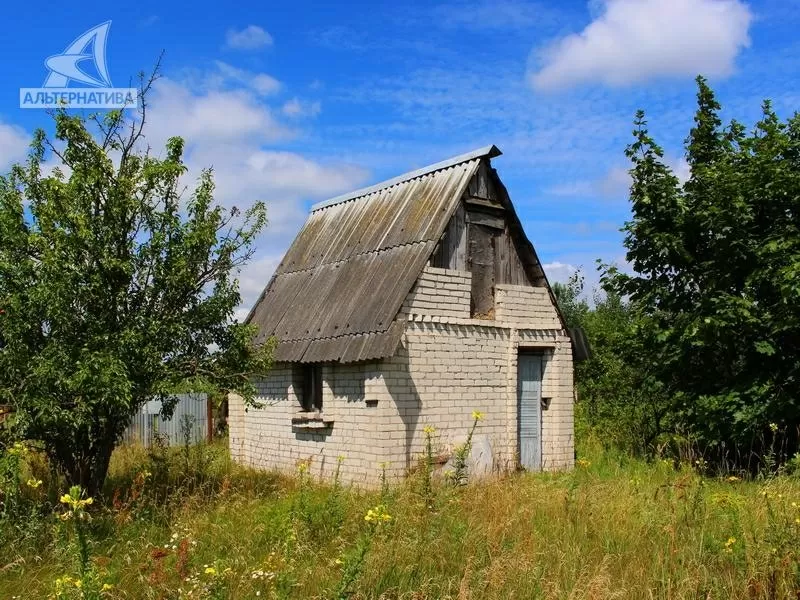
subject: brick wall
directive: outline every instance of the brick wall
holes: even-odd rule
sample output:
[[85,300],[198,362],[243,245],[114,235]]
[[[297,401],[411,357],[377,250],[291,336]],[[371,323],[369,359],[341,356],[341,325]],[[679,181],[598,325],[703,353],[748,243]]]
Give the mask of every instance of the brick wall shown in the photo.
[[393,429],[404,428],[408,446],[404,454],[391,457],[392,462],[404,467],[412,465],[425,449],[425,425],[435,426],[434,444],[437,452],[450,453],[456,445],[463,443],[473,422],[472,413],[475,409],[485,414],[476,430],[476,434],[489,435],[498,467],[510,466],[514,457],[513,441],[508,436],[507,426],[509,415],[509,351],[512,343],[509,330],[478,324],[456,325],[445,323],[411,321],[408,325],[403,346],[396,355],[386,362],[403,376],[392,393],[400,413],[388,425]]
[[292,365],[276,364],[267,378],[257,383],[259,394],[256,399],[263,404],[263,408],[250,408],[245,414],[239,400],[232,399],[230,413],[234,420],[231,424],[230,442],[234,459],[242,463],[261,468],[293,471],[301,461],[310,461],[311,475],[330,478],[333,474],[340,456],[344,458],[341,468],[342,482],[378,481],[383,451],[393,444],[382,425],[398,411],[385,391],[384,375],[377,362],[352,365],[323,365],[323,416],[333,424],[327,428],[315,429],[293,426],[292,419],[298,416],[301,406],[293,385]]
[[547,288],[501,284],[496,286],[495,299],[495,318],[503,323],[525,329],[560,329],[561,327],[557,312],[551,301]]
[[387,463],[387,476],[395,479],[403,476],[424,452],[424,425],[434,425],[436,449],[447,452],[464,440],[472,423],[473,409],[486,414],[475,433],[489,435],[498,468],[514,468],[517,454],[517,355],[520,347],[540,349],[545,360],[541,395],[550,401],[542,416],[542,460],[545,470],[571,467],[573,460],[573,400],[571,347],[545,289],[507,285],[497,286],[495,320],[479,320],[469,318],[470,273],[426,267],[404,303],[398,318],[406,321],[406,331],[396,355],[383,361],[351,365],[324,365],[323,414],[335,423],[326,431],[308,431],[292,427],[291,420],[301,408],[292,385],[292,366],[277,365],[267,380],[258,383],[264,408],[244,412],[240,401],[231,401],[230,417],[231,449],[235,460],[258,467],[294,470],[299,461],[311,459],[312,474],[330,477],[341,454],[345,458],[341,468],[342,481],[368,485],[379,482],[381,463]]
[[432,267],[426,267],[408,295],[400,311],[400,315],[434,315],[443,319],[454,318],[470,318],[471,273]]

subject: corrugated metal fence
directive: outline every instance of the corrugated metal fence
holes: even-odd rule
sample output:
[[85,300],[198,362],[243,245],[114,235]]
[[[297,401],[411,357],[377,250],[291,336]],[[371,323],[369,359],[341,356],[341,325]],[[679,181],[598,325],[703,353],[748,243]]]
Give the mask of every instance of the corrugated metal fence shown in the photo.
[[139,444],[149,447],[154,441],[156,436],[161,436],[168,445],[182,445],[186,440],[187,436],[190,443],[196,443],[207,439],[209,430],[208,415],[208,399],[207,394],[176,394],[177,402],[175,409],[170,419],[165,419],[161,414],[161,400],[150,400],[132,417],[131,422],[123,435],[123,443],[134,444]]

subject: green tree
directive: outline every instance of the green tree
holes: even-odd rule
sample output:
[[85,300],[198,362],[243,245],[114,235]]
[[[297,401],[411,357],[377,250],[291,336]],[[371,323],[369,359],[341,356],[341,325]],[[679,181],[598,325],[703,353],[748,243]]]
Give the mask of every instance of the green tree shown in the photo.
[[[271,360],[271,345],[253,346],[254,328],[234,321],[232,313],[241,300],[235,273],[252,256],[254,239],[266,224],[265,207],[259,202],[244,213],[214,205],[212,171],[204,170],[191,193],[184,194],[184,141],[171,137],[161,158],[143,146],[146,102],[153,79],[143,80],[139,119],[126,120],[121,110],[85,118],[58,109],[54,114],[54,143],[41,130],[35,134],[27,162],[0,179],[0,402],[15,407],[20,436],[41,442],[53,463],[64,473],[70,484],[79,484],[93,495],[102,489],[112,452],[133,415],[150,397],[163,397],[186,380],[221,390],[234,390],[253,400],[252,376],[267,373]],[[55,159],[60,165],[48,172],[44,162]]]
[[575,364],[575,378],[577,390],[577,428],[580,435],[594,434],[607,445],[640,454],[651,450],[658,438],[670,425],[670,408],[646,361],[641,360],[641,355],[636,343],[635,333],[640,324],[631,305],[612,290],[593,290],[592,303],[588,301],[584,291],[584,277],[580,271],[572,276],[566,284],[554,283],[553,288],[561,309],[570,328],[579,327],[583,330],[591,350],[590,358]]
[[800,421],[800,128],[798,114],[781,123],[768,101],[763,104],[762,117],[751,132],[735,120],[723,129],[719,115],[720,106],[704,78],[698,78],[698,105],[694,125],[686,141],[686,158],[692,172],[689,180],[682,185],[665,164],[662,150],[649,135],[642,111],[637,114],[633,142],[626,152],[632,162],[632,219],[624,226],[626,253],[634,274],[606,269],[605,284],[630,301],[640,323],[632,339],[653,370],[654,378],[674,401],[673,426],[690,432],[703,449],[722,459],[749,460],[740,449],[773,443],[773,422],[791,447],[798,444],[794,425]]

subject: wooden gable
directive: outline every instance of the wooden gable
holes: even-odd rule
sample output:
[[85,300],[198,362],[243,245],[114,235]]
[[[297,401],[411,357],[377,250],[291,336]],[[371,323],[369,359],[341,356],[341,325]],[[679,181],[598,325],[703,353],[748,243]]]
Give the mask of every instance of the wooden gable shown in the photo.
[[494,305],[494,287],[498,284],[508,284],[547,288],[547,282],[540,262],[531,243],[527,238],[505,187],[488,161],[483,161],[470,181],[430,260],[431,266],[472,272],[472,294],[473,314],[477,316],[487,315]]

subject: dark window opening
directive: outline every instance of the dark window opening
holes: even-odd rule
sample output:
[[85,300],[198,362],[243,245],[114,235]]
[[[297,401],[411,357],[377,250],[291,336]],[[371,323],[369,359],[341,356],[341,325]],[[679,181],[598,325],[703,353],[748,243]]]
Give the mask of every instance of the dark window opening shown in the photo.
[[306,411],[321,411],[323,407],[322,386],[322,365],[316,364],[299,365],[298,382],[296,387],[302,408]]

